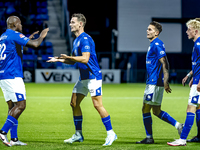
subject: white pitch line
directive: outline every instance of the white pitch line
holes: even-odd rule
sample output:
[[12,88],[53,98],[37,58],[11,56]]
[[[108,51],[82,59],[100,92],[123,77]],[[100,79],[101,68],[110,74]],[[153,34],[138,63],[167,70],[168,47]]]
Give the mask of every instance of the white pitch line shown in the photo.
[[[43,98],[48,99],[71,99],[71,97],[51,97],[45,96],[47,97],[43,96],[27,96],[27,99],[31,98],[32,99],[45,99]],[[143,97],[104,97],[103,95],[103,99],[134,99],[132,100],[137,99],[142,99],[143,101]],[[163,97],[163,99],[187,99],[190,97]],[[90,96],[85,97],[88,99],[90,99]],[[0,98],[5,98],[2,96],[0,96]]]

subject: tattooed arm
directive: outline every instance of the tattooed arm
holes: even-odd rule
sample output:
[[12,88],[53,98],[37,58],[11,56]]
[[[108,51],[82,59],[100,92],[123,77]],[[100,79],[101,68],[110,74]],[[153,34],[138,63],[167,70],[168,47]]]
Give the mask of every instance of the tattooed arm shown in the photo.
[[169,78],[169,64],[166,56],[159,59],[160,63],[161,61],[164,76],[164,86],[165,90],[167,93],[171,93],[172,90],[171,89],[168,82]]

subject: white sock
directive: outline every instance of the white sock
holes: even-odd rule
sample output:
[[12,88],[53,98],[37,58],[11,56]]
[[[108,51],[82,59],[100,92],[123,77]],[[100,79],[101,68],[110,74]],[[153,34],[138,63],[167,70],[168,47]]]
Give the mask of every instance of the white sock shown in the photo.
[[115,132],[111,129],[112,130],[107,131],[107,135],[112,134]]

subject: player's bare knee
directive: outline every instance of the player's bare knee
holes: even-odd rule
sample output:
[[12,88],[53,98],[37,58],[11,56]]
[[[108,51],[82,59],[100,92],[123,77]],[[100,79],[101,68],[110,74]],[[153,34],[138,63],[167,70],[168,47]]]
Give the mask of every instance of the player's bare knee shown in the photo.
[[76,107],[76,103],[71,102],[70,105],[73,109],[74,108]]

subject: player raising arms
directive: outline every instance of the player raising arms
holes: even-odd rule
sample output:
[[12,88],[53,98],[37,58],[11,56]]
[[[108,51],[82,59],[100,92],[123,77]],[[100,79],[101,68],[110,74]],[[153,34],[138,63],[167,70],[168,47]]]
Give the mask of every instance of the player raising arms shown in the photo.
[[[186,32],[188,36],[188,39],[192,39],[194,41],[194,45],[192,53],[192,72],[191,70],[185,78],[183,78],[182,83],[184,85],[188,78],[188,77],[193,76],[193,77],[190,82],[189,85],[191,87],[189,97],[187,109],[187,114],[184,126],[181,134],[180,139],[177,140],[173,142],[168,142],[167,144],[171,146],[185,146],[186,144],[186,140],[191,129],[193,125],[194,122],[195,112],[196,114],[197,125],[199,129],[200,117],[200,110],[199,106],[200,102],[199,97],[200,93],[200,24],[199,20],[195,19],[191,20],[189,20],[186,24],[188,29],[187,30]],[[198,142],[200,141],[197,136],[192,139],[187,141],[190,142]]]
[[112,144],[118,137],[112,129],[111,121],[110,116],[104,107],[102,103],[102,75],[97,59],[95,49],[95,45],[93,39],[89,35],[84,32],[84,27],[86,23],[86,17],[82,14],[73,14],[70,23],[71,31],[75,34],[76,38],[73,44],[72,56],[68,56],[64,54],[61,54],[61,57],[53,57],[46,62],[62,62],[68,64],[72,64],[77,63],[80,73],[80,77],[73,89],[72,94],[70,106],[72,107],[74,123],[76,131],[74,135],[71,138],[64,140],[64,143],[82,142],[84,139],[82,133],[82,119],[83,121],[82,113],[80,105],[81,102],[88,93],[89,91],[91,96],[93,104],[95,108],[98,112],[107,131],[107,135],[106,142],[102,146],[107,146]]
[[[8,115],[7,119],[5,123],[0,131],[0,139],[6,146],[21,145],[28,145],[18,140],[17,130],[18,124],[18,119],[22,113],[25,109],[26,105],[26,99],[25,86],[23,80],[22,62],[20,57],[17,53],[17,45],[20,45],[22,51],[23,46],[31,47],[36,48],[38,47],[46,36],[49,29],[48,28],[43,30],[38,38],[34,40],[31,40],[23,35],[23,34],[19,32],[22,32],[22,26],[21,21],[18,17],[14,16],[10,16],[7,20],[7,30],[1,35],[0,40],[0,86],[3,92],[4,96],[5,99],[8,105]],[[7,138],[7,134],[10,129],[11,137],[11,141],[9,142]],[[37,32],[36,32],[30,36],[30,38],[34,36]]]
[[[164,44],[158,37],[162,30],[162,27],[160,23],[154,21],[152,22],[151,22],[147,29],[147,38],[148,38],[150,42],[150,46],[147,53],[146,58],[147,79],[146,84],[146,88],[144,92],[143,105],[142,111],[143,115],[143,121],[146,132],[146,138],[141,141],[135,142],[138,144],[153,144],[154,142],[152,131],[152,119],[150,111],[152,110],[154,115],[172,125],[175,126],[179,133],[181,133],[181,132],[183,125],[178,122],[168,114],[168,113],[161,110],[161,105],[164,89],[167,93],[171,93],[171,89],[168,82],[169,76],[169,64],[166,56]],[[164,78],[163,80],[163,76],[164,74]]]

